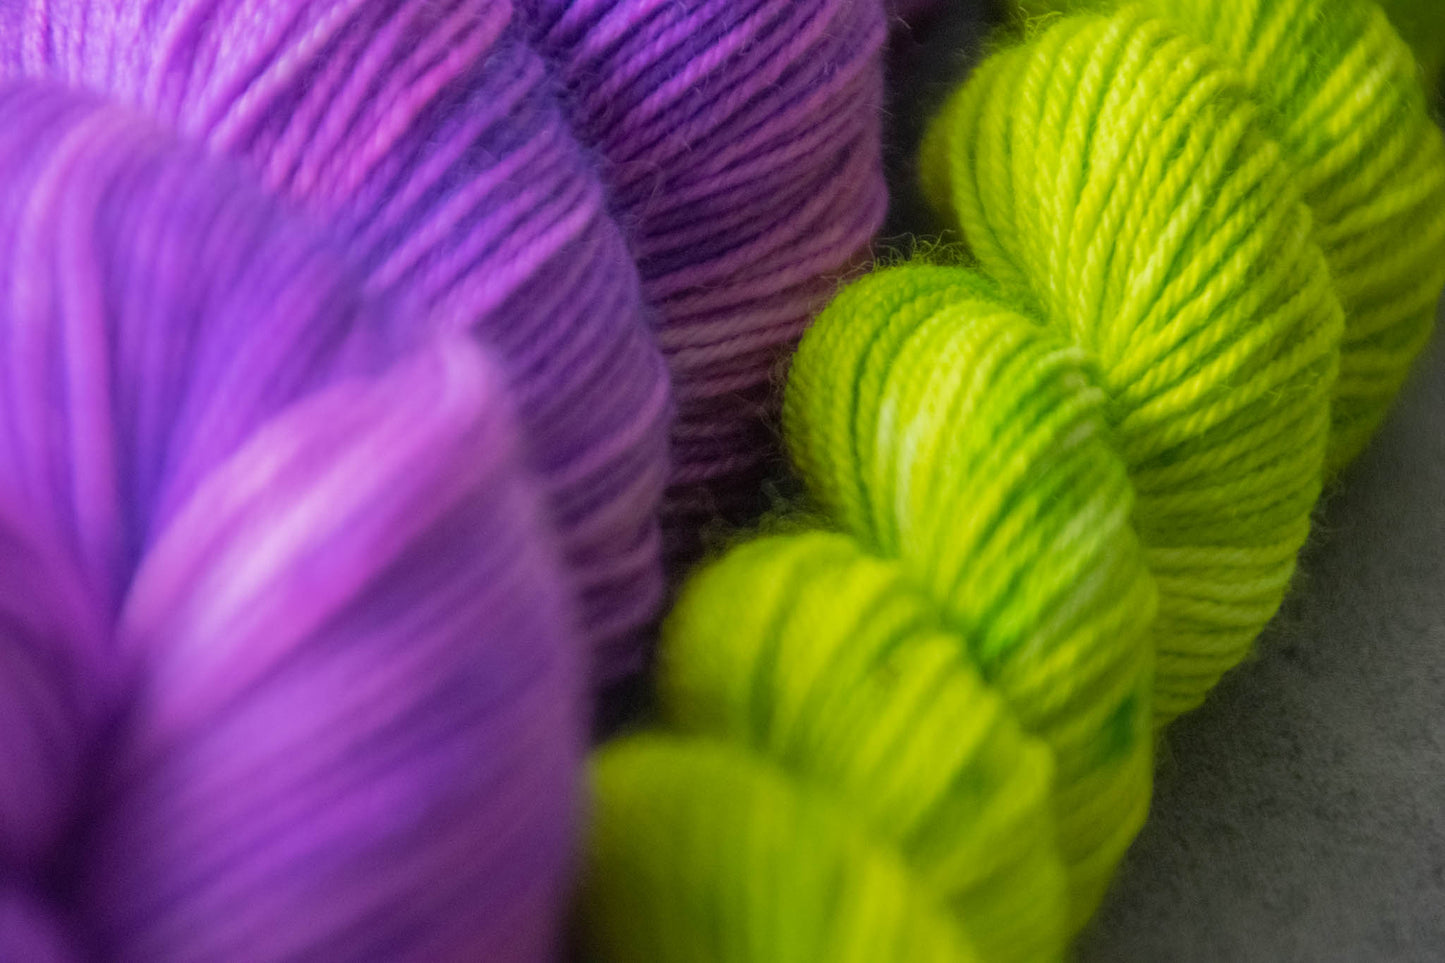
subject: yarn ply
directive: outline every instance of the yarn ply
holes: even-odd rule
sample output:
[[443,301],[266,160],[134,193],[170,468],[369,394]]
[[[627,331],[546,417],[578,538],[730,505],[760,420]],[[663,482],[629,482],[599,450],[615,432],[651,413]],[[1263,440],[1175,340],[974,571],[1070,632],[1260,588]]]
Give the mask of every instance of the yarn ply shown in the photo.
[[518,453],[504,378],[472,342],[419,339],[413,303],[376,301],[333,243],[259,193],[246,175],[179,143],[142,117],[47,83],[0,85],[0,528],[0,960],[231,961],[422,959],[540,960],[551,952],[570,845],[574,775],[584,736],[580,655],[561,563]]
[[754,430],[771,363],[882,218],[876,111],[883,18],[880,0],[595,0],[18,0],[0,5],[0,616],[0,958],[28,960],[548,960],[556,948],[586,710],[585,687],[633,669],[662,591],[659,509],[666,482],[707,482],[761,457],[732,448]]
[[673,505],[709,504],[693,485],[742,471],[759,458],[760,411],[770,368],[883,217],[877,112],[883,20],[880,0],[687,0],[136,0],[38,0],[0,4],[0,73],[55,80],[136,108],[215,153],[240,159],[274,193],[302,207],[346,239],[371,293],[404,293],[417,304],[417,324],[431,331],[468,332],[494,348],[517,397],[527,457],[547,490],[602,681],[636,668],[641,655],[634,629],[653,618],[662,593],[658,512],[669,474],[680,487]]
[[1165,0],[1057,19],[1026,44],[990,58],[940,115],[924,145],[925,188],[962,229],[980,268],[912,265],[878,273],[844,291],[805,338],[790,376],[784,416],[788,445],[824,524],[743,544],[694,578],[668,623],[659,690],[669,731],[625,739],[600,755],[586,912],[593,947],[601,958],[691,960],[1057,959],[1095,906],[1148,807],[1153,729],[1200,702],[1221,674],[1240,661],[1282,600],[1324,479],[1362,447],[1426,336],[1445,277],[1445,146],[1429,119],[1414,60],[1377,5],[1351,0]]

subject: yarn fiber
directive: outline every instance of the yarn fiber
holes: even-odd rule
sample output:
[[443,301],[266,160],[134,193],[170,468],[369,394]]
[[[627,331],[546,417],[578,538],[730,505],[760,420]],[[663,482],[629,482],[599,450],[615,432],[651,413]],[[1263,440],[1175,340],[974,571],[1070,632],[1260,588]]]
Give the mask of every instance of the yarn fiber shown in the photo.
[[0,88],[0,558],[0,958],[17,961],[474,959],[539,960],[551,953],[570,847],[574,785],[583,742],[581,653],[562,565],[519,453],[506,383],[493,361],[469,339],[418,337],[414,304],[374,298],[334,241],[260,193],[247,175],[178,141],[143,117],[51,83],[23,81]]
[[1384,0],[1382,5],[1398,28],[1402,36],[1412,44],[1428,87],[1439,94],[1445,81],[1445,24],[1440,5],[1432,0]]
[[[1349,0],[1157,1],[1056,19],[1025,44],[992,56],[941,113],[923,146],[925,188],[964,233],[978,267],[911,265],[878,272],[843,291],[802,340],[784,402],[787,445],[820,517],[734,548],[690,582],[666,627],[659,690],[666,730],[615,742],[594,762],[598,798],[585,903],[592,950],[602,959],[748,960],[808,958],[809,948],[858,939],[876,959],[1056,960],[1094,908],[1147,810],[1154,729],[1199,703],[1222,674],[1242,660],[1286,592],[1321,484],[1363,446],[1424,339],[1445,278],[1445,145],[1429,119],[1414,60],[1377,5]],[[852,910],[852,887],[870,886],[877,914]]]
[[[52,79],[136,108],[215,153],[239,159],[274,193],[301,207],[346,239],[370,293],[404,293],[417,304],[417,323],[431,331],[469,332],[495,350],[516,395],[528,460],[547,489],[602,682],[632,670],[642,657],[636,629],[655,616],[662,592],[658,512],[669,475],[683,486],[740,471],[757,458],[761,398],[771,367],[883,216],[876,113],[883,21],[879,0],[817,0],[788,4],[726,0],[204,0],[37,0],[0,4],[0,68],[7,76]],[[701,498],[689,487],[673,503]]]

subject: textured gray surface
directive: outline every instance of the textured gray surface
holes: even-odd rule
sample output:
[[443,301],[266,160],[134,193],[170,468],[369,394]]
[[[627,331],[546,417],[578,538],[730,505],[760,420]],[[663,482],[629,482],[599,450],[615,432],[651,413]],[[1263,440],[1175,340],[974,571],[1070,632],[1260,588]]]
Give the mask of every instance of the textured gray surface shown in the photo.
[[[1153,812],[1097,920],[1078,948],[1083,963],[1445,961],[1445,345],[1438,338],[1374,445],[1339,481],[1321,510],[1287,606],[1259,644],[1255,658],[1225,679],[1203,708],[1174,724],[1162,744]],[[908,248],[901,236],[936,229],[913,189],[910,161],[922,120],[979,54],[986,4],[954,1],[896,38],[892,84],[893,246]]]
[[1445,961],[1445,342],[1438,336],[1385,428],[1325,501],[1286,608],[1258,645],[1256,657],[1224,680],[1203,708],[1172,726],[1162,748],[1153,811],[1079,957],[1086,961]]

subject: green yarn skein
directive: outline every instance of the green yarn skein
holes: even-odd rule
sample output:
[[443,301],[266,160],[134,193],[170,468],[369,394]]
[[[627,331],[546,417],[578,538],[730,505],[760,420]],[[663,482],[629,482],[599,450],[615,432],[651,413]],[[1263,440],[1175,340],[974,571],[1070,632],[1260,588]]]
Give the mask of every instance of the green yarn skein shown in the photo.
[[1324,479],[1364,445],[1425,338],[1445,277],[1445,145],[1430,121],[1411,55],[1378,6],[1359,0],[1161,0],[1057,20],[1026,45],[991,57],[942,112],[924,144],[927,192],[956,219],[982,270],[917,264],[878,272],[843,291],[805,338],[791,371],[784,411],[788,448],[829,529],[771,535],[739,546],[692,579],[665,629],[658,684],[665,730],[620,740],[599,753],[583,923],[591,954],[608,961],[1056,960],[1095,906],[1148,809],[1153,729],[1199,703],[1222,674],[1240,661],[1282,600]]
[[[1440,0],[1377,0],[1400,34],[1413,48],[1425,86],[1438,94],[1445,91],[1445,35],[1445,7]],[[1055,12],[1103,7],[1107,5],[1103,0],[1016,0],[1015,7],[1027,17],[1038,17]]]

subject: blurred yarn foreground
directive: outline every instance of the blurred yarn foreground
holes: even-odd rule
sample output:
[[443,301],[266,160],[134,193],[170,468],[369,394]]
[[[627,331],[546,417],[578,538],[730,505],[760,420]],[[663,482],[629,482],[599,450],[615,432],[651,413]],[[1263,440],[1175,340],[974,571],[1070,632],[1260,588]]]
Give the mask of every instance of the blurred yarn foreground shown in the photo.
[[662,532],[685,548],[689,525],[764,460],[772,369],[883,218],[878,111],[885,16],[880,0],[5,0],[0,10],[0,961],[545,960],[557,949],[581,807],[577,790],[591,687],[636,670],[663,595]]

